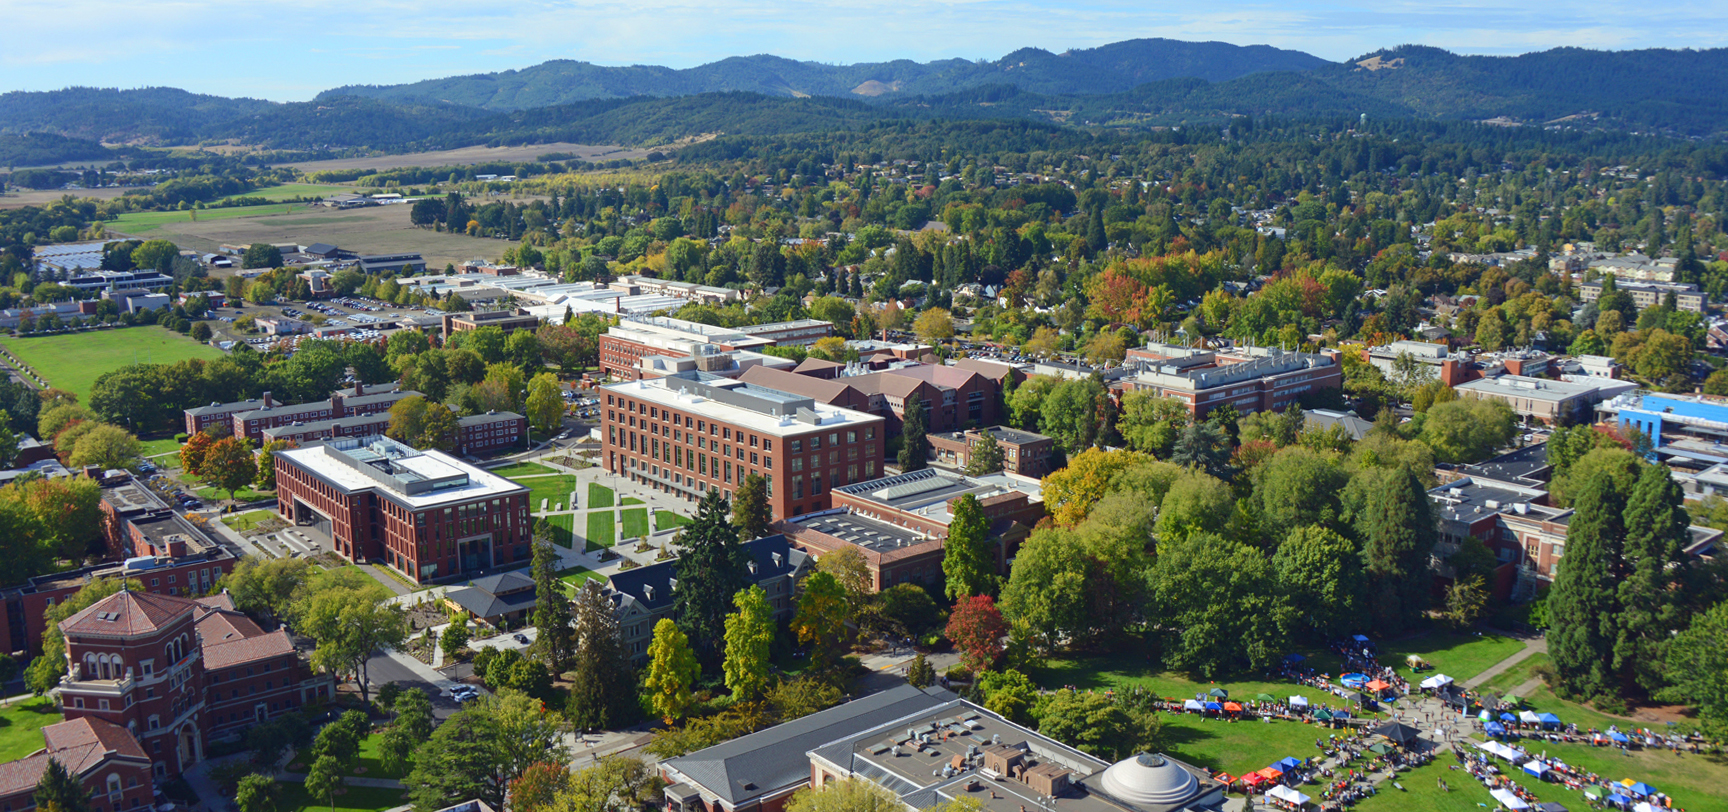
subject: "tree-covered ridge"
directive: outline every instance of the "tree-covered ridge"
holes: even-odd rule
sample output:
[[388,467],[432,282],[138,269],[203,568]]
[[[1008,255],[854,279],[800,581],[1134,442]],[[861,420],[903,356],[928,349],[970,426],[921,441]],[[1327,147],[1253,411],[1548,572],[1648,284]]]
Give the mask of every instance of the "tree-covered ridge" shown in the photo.
[[1058,54],[1035,48],[1019,49],[993,62],[951,59],[920,63],[909,60],[841,65],[792,60],[770,55],[734,57],[683,70],[641,65],[611,67],[570,60],[555,60],[520,70],[458,76],[390,86],[352,85],[325,91],[318,100],[355,96],[421,103],[459,104],[498,111],[524,110],[596,99],[641,96],[680,96],[743,90],[773,96],[906,96],[944,93],[982,85],[1003,84],[1040,93],[1079,94],[1120,92],[1146,82],[1180,77],[1220,82],[1256,72],[1307,70],[1330,64],[1316,56],[1262,45],[1244,47],[1220,42],[1187,42],[1164,39],[1139,39]]

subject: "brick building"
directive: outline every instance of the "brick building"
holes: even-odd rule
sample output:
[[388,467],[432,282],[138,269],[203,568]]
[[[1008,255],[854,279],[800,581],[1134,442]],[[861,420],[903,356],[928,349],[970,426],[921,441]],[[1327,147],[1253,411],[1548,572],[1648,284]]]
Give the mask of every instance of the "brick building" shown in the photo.
[[[1284,410],[1308,394],[1342,387],[1342,369],[1334,356],[1252,347],[1230,352],[1203,350],[1165,345],[1153,345],[1136,352],[1142,368],[1111,383],[1111,388],[1123,392],[1141,390],[1181,401],[1195,418],[1205,418],[1212,410],[1229,404],[1243,414]],[[1160,357],[1147,358],[1147,352]]]
[[153,808],[153,792],[151,762],[135,738],[123,728],[95,718],[80,718],[43,727],[41,733],[45,747],[23,758],[0,764],[0,807],[11,812],[22,812],[37,806],[34,794],[47,770],[49,760],[57,761],[73,776],[77,778],[89,794],[94,812],[118,812]]
[[537,317],[520,308],[505,310],[448,314],[442,315],[442,329],[446,338],[460,332],[470,331],[483,326],[496,326],[506,333],[521,329],[537,329],[540,323]]
[[261,433],[261,440],[267,442],[280,440],[298,444],[342,437],[364,437],[383,434],[389,425],[390,416],[387,411],[352,417],[293,423],[266,428]]
[[212,403],[208,405],[184,410],[184,418],[185,432],[189,435],[198,433],[213,425],[230,425],[233,415],[265,408],[268,404],[261,398],[225,403]]
[[419,451],[384,437],[338,439],[275,452],[279,515],[290,523],[313,527],[331,537],[334,552],[352,561],[386,564],[417,583],[451,579],[476,570],[529,560],[532,524],[528,512],[528,489],[438,451]]
[[975,446],[988,434],[995,439],[1003,454],[1003,470],[1026,477],[1041,478],[1050,472],[1050,465],[1056,443],[1051,437],[1016,429],[997,426],[984,429],[970,429],[962,432],[930,433],[927,437],[930,447],[929,459],[946,466],[963,469],[969,466]]
[[599,337],[598,360],[602,371],[615,377],[635,380],[642,359],[658,356],[686,358],[702,353],[714,355],[739,350],[758,350],[775,344],[772,337],[750,335],[738,330],[665,317],[641,316],[626,316]]
[[959,431],[971,426],[990,425],[1001,420],[1001,382],[980,372],[953,366],[929,364],[903,364],[872,372],[861,366],[850,367],[835,376],[830,366],[814,365],[807,368],[813,375],[766,368],[746,369],[739,380],[805,397],[830,405],[867,412],[884,418],[891,435],[900,433],[908,404],[919,403],[924,407],[927,432]]
[[660,378],[600,387],[595,394],[604,401],[604,465],[609,472],[693,501],[709,490],[721,490],[728,499],[747,474],[756,473],[767,479],[771,514],[778,518],[827,509],[832,488],[877,478],[886,441],[883,419],[856,410],[818,405],[813,399],[693,370]]
[[177,776],[204,757],[207,740],[286,713],[330,692],[330,678],[313,676],[281,629],[267,634],[234,608],[226,594],[196,599],[121,590],[59,623],[66,640],[69,671],[53,694],[67,720],[94,719],[120,727],[137,740],[158,780]]
[[458,438],[457,453],[467,455],[487,453],[526,445],[529,425],[525,416],[511,412],[490,412],[458,418]]
[[233,436],[242,437],[255,441],[262,440],[264,430],[275,427],[385,413],[400,400],[421,394],[412,390],[402,390],[394,386],[369,388],[357,382],[353,388],[333,393],[329,400],[292,405],[275,403],[270,392],[263,393],[263,406],[257,409],[231,413],[230,424]]

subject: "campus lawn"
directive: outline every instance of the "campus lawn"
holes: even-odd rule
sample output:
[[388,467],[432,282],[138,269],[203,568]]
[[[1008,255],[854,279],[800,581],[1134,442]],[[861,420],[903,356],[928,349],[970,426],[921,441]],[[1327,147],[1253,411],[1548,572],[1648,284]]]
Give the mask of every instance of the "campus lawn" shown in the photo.
[[1326,736],[1326,728],[1293,721],[1255,722],[1232,722],[1189,714],[1160,714],[1170,754],[1194,764],[1239,775],[1264,768],[1287,756],[1304,759],[1319,755],[1313,740]]
[[567,584],[567,590],[573,594],[585,581],[592,580],[605,584],[607,577],[583,567],[575,567],[558,572],[559,579]]
[[554,516],[548,518],[549,523],[559,531],[553,535],[553,543],[566,548],[572,548],[573,515],[566,514]]
[[645,504],[643,500],[632,497],[625,497],[618,503],[622,506],[640,505]]
[[274,511],[260,509],[232,515],[224,517],[221,521],[232,529],[241,532],[250,530],[259,524],[275,516]]
[[613,507],[614,503],[614,491],[610,488],[595,482],[590,482],[588,488],[588,501],[584,507],[593,508]]
[[[1443,752],[1430,764],[1401,774],[1394,780],[1405,789],[1400,790],[1389,781],[1381,785],[1379,793],[1357,803],[1353,812],[1459,812],[1481,808],[1496,809],[1499,805],[1482,784],[1460,770],[1451,770],[1448,766],[1458,763],[1449,752]],[[1445,780],[1451,791],[1439,789],[1438,780]]]
[[588,513],[587,518],[587,528],[586,537],[590,544],[601,547],[610,548],[616,543],[615,530],[615,514],[611,511]]
[[406,770],[390,770],[385,766],[381,749],[383,738],[382,732],[371,732],[360,743],[358,762],[358,769],[352,774],[360,777],[371,778],[400,779],[406,775]]
[[1505,671],[1477,686],[1476,690],[1483,693],[1505,694],[1515,689],[1536,676],[1535,671],[1539,666],[1552,666],[1552,660],[1547,653],[1535,653],[1510,667]]
[[0,709],[0,761],[10,761],[24,757],[44,747],[44,741],[39,729],[63,720],[61,715],[55,708],[51,699],[44,697],[18,702]]
[[547,475],[557,473],[554,469],[540,464],[528,462],[518,462],[503,467],[488,469],[489,472],[506,478],[511,478],[527,476]]
[[141,440],[141,456],[148,458],[178,452],[181,445],[173,436],[148,440]]
[[561,505],[564,509],[571,509],[571,496],[576,486],[575,477],[570,475],[534,477],[512,480],[530,489],[529,502],[530,513],[541,513],[542,500],[546,501],[546,510],[558,509]]
[[622,534],[624,538],[636,538],[648,535],[648,517],[646,508],[623,510],[622,519]]
[[654,515],[655,530],[659,531],[688,525],[692,520],[688,517],[671,511],[661,510],[655,510]]
[[214,360],[224,355],[221,351],[159,326],[144,326],[61,334],[39,337],[9,338],[4,341],[5,348],[48,380],[51,386],[73,392],[79,396],[81,404],[88,402],[91,387],[101,375],[132,363],[171,364],[191,358]]
[[277,216],[305,210],[309,207],[303,203],[272,203],[267,205],[181,211],[130,212],[104,224],[108,230],[131,235],[143,235],[172,223],[197,222],[252,217]]
[[[405,804],[405,790],[367,787],[347,787],[343,793],[334,797],[334,812],[380,812]],[[312,798],[301,782],[280,782],[275,803],[278,812],[318,812],[332,808],[324,798]]]
[[1252,700],[1262,692],[1283,701],[1293,695],[1304,695],[1315,705],[1343,705],[1342,701],[1319,689],[1304,687],[1291,682],[1271,682],[1245,678],[1231,678],[1215,681],[1196,681],[1178,673],[1158,671],[1141,652],[1113,652],[1108,654],[1068,658],[1048,658],[1042,665],[1029,669],[1028,673],[1042,688],[1055,689],[1071,686],[1081,690],[1125,690],[1139,687],[1165,698],[1188,699],[1217,687],[1225,688],[1232,700]]
[[1425,674],[1442,673],[1452,677],[1459,682],[1465,682],[1522,649],[1524,644],[1517,640],[1486,633],[1468,632],[1456,633],[1434,632],[1417,637],[1389,643],[1380,643],[1379,663],[1397,667],[1402,675],[1409,676],[1411,672],[1403,665],[1408,654],[1418,654],[1434,667],[1433,671],[1424,671]]

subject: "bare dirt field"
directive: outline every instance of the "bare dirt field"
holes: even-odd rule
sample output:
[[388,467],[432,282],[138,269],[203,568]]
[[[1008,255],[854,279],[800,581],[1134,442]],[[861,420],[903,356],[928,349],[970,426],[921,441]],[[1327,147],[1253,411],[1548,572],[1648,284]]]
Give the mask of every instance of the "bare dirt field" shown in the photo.
[[445,264],[472,259],[496,260],[511,243],[501,240],[477,238],[416,228],[409,221],[410,206],[395,205],[344,211],[320,208],[290,213],[202,221],[165,223],[149,231],[148,238],[169,239],[183,248],[214,253],[221,244],[282,243],[292,242],[302,244],[325,242],[362,254],[420,252],[431,267],[442,268]]
[[560,142],[516,147],[468,147],[451,150],[361,158],[329,160],[284,164],[308,173],[330,170],[417,168],[466,165],[499,161],[522,162],[535,160],[538,156],[550,153],[569,153],[583,159],[601,161],[622,159],[639,160],[646,156],[650,150]]
[[39,206],[56,201],[68,195],[78,198],[114,199],[133,189],[121,188],[69,189],[9,191],[0,195],[0,209],[11,209],[29,206]]

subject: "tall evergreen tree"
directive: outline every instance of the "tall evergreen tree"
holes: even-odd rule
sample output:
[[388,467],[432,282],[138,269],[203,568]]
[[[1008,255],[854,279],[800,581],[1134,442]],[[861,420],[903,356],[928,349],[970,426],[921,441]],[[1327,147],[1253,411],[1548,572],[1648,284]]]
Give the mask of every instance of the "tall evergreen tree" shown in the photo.
[[921,400],[911,404],[906,413],[902,428],[902,447],[899,453],[898,463],[904,473],[926,468],[928,447],[926,420]]
[[946,594],[952,601],[976,595],[994,595],[997,589],[997,568],[995,546],[989,536],[989,522],[975,496],[967,494],[960,498],[955,506],[944,546],[943,570],[946,582]]
[[1615,667],[1625,684],[1635,684],[1650,693],[1666,685],[1661,650],[1672,635],[1685,627],[1685,596],[1678,587],[1690,580],[1686,575],[1690,557],[1683,553],[1688,540],[1689,516],[1683,507],[1684,493],[1664,466],[1645,465],[1633,489],[1624,514],[1625,540],[1617,590],[1620,608],[1614,652]]
[[568,665],[574,652],[576,641],[569,602],[564,591],[564,584],[557,574],[559,568],[558,559],[553,542],[537,533],[533,545],[532,576],[535,583],[536,603],[532,618],[538,631],[535,647],[554,674],[562,672]]
[[736,529],[729,519],[727,502],[717,490],[711,490],[702,498],[692,523],[681,530],[680,541],[685,550],[677,563],[677,581],[674,591],[674,615],[680,628],[692,643],[700,661],[707,670],[716,670],[721,658],[725,616],[732,610],[734,595],[748,586],[748,554],[739,543]]
[[1403,467],[1364,471],[1357,475],[1379,478],[1366,490],[1371,497],[1364,500],[1353,516],[1355,528],[1363,543],[1364,565],[1369,577],[1369,611],[1380,634],[1393,634],[1403,631],[1420,618],[1427,607],[1429,575],[1428,560],[1435,542],[1435,524],[1428,495],[1413,473]]
[[770,532],[772,515],[769,505],[766,479],[759,474],[751,473],[745,477],[734,494],[733,521],[741,540],[752,540],[765,536]]
[[1549,647],[1561,691],[1569,695],[1590,698],[1604,694],[1616,686],[1614,647],[1618,637],[1616,627],[1619,608],[1613,570],[1624,537],[1623,518],[1626,503],[1606,471],[1595,473],[1584,482],[1574,503],[1578,506],[1568,528],[1566,549],[1546,601],[1549,615]]
[[41,812],[92,812],[92,805],[89,793],[78,778],[56,759],[50,758],[45,772],[34,794],[36,805]]
[[639,714],[638,704],[635,700],[633,668],[626,654],[612,604],[600,582],[588,579],[577,593],[574,612],[575,645],[572,688],[566,713],[578,728],[617,728],[635,721]]

